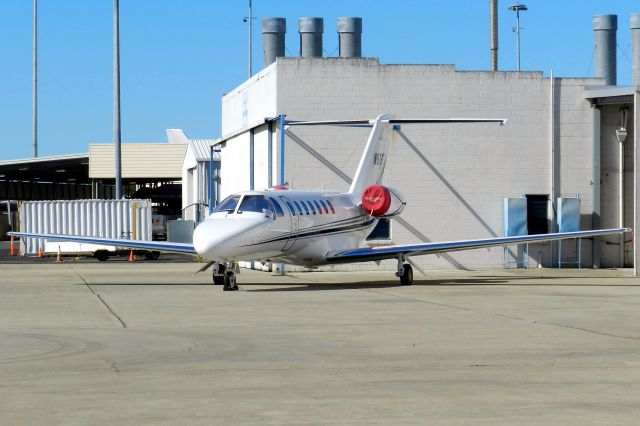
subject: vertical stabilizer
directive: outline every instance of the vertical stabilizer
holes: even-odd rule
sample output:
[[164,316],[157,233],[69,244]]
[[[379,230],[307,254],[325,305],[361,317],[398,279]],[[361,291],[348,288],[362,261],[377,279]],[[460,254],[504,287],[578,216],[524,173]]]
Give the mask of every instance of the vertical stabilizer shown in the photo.
[[167,138],[169,143],[181,143],[185,144],[189,142],[188,138],[182,129],[166,129]]
[[366,146],[350,188],[349,193],[360,196],[368,186],[381,183],[388,155],[388,151],[391,138],[390,134],[392,130],[391,125],[387,122],[392,116],[384,114],[377,117],[375,121]]

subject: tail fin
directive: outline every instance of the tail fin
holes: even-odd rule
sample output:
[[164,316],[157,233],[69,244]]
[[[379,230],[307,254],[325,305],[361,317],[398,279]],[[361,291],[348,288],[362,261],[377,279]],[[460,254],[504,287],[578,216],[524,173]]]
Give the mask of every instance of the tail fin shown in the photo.
[[386,114],[377,117],[375,121],[366,146],[350,188],[349,193],[360,196],[368,186],[381,183],[387,159],[389,146],[391,137],[392,125],[387,121],[392,117]]
[[167,138],[169,143],[188,143],[189,141],[188,137],[186,135],[182,129],[166,129]]

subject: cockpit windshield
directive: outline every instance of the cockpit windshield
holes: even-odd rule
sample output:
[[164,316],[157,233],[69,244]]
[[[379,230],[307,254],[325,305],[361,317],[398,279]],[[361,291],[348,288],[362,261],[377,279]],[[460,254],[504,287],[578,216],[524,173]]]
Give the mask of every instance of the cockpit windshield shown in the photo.
[[215,208],[214,213],[219,212],[224,212],[233,213],[240,199],[240,195],[231,195],[225,199]]
[[247,212],[253,212],[264,213],[266,209],[266,211],[270,211],[275,214],[274,208],[268,200],[264,196],[260,195],[245,195],[238,210],[238,213]]

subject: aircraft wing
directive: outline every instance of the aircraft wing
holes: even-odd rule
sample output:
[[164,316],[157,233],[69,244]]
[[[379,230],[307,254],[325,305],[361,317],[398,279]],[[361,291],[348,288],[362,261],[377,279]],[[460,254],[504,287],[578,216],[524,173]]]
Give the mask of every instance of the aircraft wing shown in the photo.
[[192,244],[160,241],[134,240],[79,236],[52,234],[24,233],[23,232],[9,232],[8,235],[13,236],[29,238],[37,238],[58,241],[65,241],[94,244],[108,245],[122,247],[129,249],[143,249],[157,251],[181,253],[193,254],[197,254]]
[[445,242],[382,247],[364,248],[329,252],[326,259],[331,264],[371,261],[377,261],[387,259],[440,253],[445,252],[468,250],[524,243],[534,243],[575,238],[579,238],[622,233],[632,231],[627,228],[606,229],[559,233],[503,237]]

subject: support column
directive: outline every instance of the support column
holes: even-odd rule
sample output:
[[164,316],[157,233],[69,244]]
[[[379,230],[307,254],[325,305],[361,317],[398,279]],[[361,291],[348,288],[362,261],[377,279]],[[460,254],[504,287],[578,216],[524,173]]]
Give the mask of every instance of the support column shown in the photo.
[[[601,205],[601,143],[601,111],[599,106],[592,106],[593,144],[593,201],[592,224],[592,229],[600,229]],[[600,268],[600,240],[597,236],[593,238],[592,254],[593,262],[593,268]]]
[[267,124],[268,152],[268,186],[269,188],[274,185],[273,178],[273,122],[269,120]]
[[640,86],[635,86],[634,96],[633,113],[634,126],[633,130],[634,156],[634,209],[633,232],[632,236],[633,240],[634,266],[634,276],[640,276],[640,248],[637,243],[636,232],[640,225],[640,198],[638,192],[640,189],[640,174],[638,167],[640,164],[640,151],[638,145],[638,129],[640,129],[640,115],[638,111],[638,103],[640,100]]
[[285,118],[284,114],[279,116],[280,140],[280,175],[279,177],[280,181],[280,185],[285,185],[285,179],[284,177],[285,167]]
[[254,131],[252,128],[249,132],[249,146],[250,168],[249,172],[250,176],[250,190],[255,190],[255,169],[254,146]]

